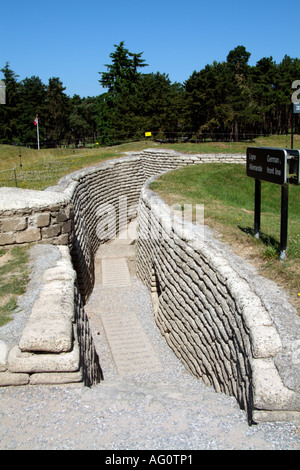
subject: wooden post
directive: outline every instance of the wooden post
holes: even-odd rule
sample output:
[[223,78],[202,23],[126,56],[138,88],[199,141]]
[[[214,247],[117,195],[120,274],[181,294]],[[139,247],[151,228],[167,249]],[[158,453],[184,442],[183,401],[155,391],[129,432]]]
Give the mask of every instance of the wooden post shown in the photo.
[[17,179],[16,170],[17,169],[13,168],[15,180],[15,184],[17,188],[18,187],[17,183]]

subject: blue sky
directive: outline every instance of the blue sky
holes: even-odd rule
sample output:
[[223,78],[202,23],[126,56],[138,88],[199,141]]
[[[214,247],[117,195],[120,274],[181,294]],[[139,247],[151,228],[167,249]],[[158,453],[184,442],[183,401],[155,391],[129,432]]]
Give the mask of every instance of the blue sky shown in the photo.
[[65,86],[67,95],[96,96],[104,91],[99,84],[99,72],[107,70],[104,64],[110,63],[109,55],[114,49],[114,45],[125,40],[125,46],[133,53],[143,52],[143,57],[149,66],[143,69],[144,73],[158,72],[168,74],[171,81],[183,83],[196,70],[200,70],[214,61],[225,61],[229,51],[242,44],[251,54],[249,64],[254,65],[263,57],[271,56],[278,64],[286,54],[293,58],[299,57],[300,49],[299,28],[300,0],[253,0],[247,3],[240,0],[148,0],[80,0],[51,0],[51,2],[26,0],[5,0],[0,7],[0,69],[9,61],[10,68],[22,79],[38,75],[46,85],[50,77],[59,77]]

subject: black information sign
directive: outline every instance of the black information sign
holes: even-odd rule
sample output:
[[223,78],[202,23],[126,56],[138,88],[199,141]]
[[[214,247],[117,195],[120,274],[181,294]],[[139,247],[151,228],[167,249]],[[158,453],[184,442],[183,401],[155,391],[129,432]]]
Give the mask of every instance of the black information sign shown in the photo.
[[265,181],[281,185],[281,215],[280,238],[280,258],[282,261],[285,257],[287,244],[288,213],[288,188],[289,184],[300,185],[300,151],[292,149],[284,149],[264,147],[255,148],[248,146],[247,151],[246,170],[247,176],[251,177],[255,179],[254,223],[254,236],[259,239],[260,232],[261,196],[261,181]]
[[247,155],[246,168],[247,176],[260,180],[283,185],[287,182],[287,153],[285,149],[261,148],[247,147]]

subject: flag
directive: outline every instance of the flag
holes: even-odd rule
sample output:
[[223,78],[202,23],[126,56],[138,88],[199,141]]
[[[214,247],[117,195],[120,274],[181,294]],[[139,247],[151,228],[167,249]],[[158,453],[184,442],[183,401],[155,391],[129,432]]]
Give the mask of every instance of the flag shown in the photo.
[[35,127],[36,125],[37,131],[37,139],[38,149],[40,149],[39,138],[39,129],[38,118],[38,114],[37,114],[35,119],[34,122]]

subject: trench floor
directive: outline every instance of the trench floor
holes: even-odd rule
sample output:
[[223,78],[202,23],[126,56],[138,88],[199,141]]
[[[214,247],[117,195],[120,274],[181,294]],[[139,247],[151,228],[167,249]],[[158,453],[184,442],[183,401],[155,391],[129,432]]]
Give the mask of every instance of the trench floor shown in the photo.
[[[102,382],[85,393],[82,401],[92,408],[99,407],[104,418],[105,432],[97,437],[98,443],[102,448],[135,449],[192,449],[196,450],[219,449],[254,449],[299,448],[299,440],[292,425],[285,423],[277,425],[266,423],[254,426],[248,426],[246,414],[239,407],[235,399],[219,393],[191,375],[162,338],[154,320],[152,300],[147,288],[137,279],[135,267],[135,221],[118,238],[100,247],[95,257],[95,284],[93,292],[85,308],[92,330],[95,344],[104,378]],[[285,434],[285,443],[278,442]],[[293,436],[289,445],[288,432]]]
[[101,362],[102,353],[101,348],[104,334],[109,347],[111,358],[120,377],[162,371],[162,364],[158,355],[154,349],[150,340],[137,316],[134,308],[126,303],[126,295],[133,287],[135,272],[135,267],[134,263],[135,255],[136,222],[134,221],[115,239],[99,248],[95,260],[95,274],[96,280],[94,290],[90,300],[85,308],[94,333],[96,329],[96,337],[102,336],[96,343],[96,348]]

